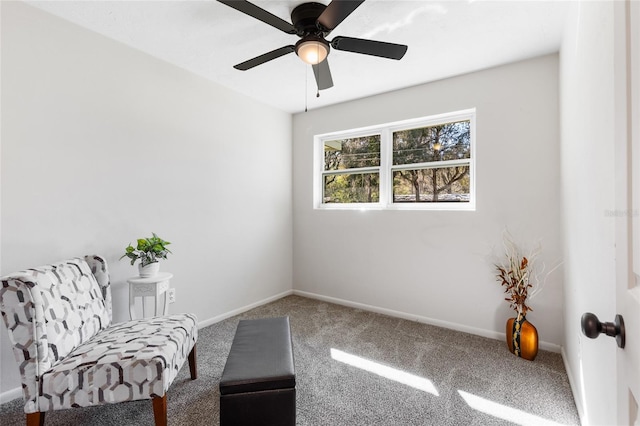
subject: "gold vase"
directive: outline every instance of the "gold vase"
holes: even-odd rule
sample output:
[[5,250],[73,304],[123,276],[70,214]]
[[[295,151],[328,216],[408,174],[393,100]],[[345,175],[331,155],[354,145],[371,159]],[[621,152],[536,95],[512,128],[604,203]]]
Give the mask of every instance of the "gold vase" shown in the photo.
[[536,327],[526,320],[526,316],[518,311],[518,317],[507,319],[506,328],[506,335],[507,345],[511,353],[517,356],[528,360],[533,361],[537,355],[538,351],[538,335]]

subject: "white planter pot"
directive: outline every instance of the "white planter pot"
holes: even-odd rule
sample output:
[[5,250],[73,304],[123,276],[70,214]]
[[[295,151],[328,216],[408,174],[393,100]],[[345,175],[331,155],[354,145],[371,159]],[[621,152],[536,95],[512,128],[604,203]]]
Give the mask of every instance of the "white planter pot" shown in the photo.
[[143,267],[141,263],[139,265],[138,263],[139,273],[140,277],[152,277],[158,274],[160,265],[159,262],[155,262],[147,265]]

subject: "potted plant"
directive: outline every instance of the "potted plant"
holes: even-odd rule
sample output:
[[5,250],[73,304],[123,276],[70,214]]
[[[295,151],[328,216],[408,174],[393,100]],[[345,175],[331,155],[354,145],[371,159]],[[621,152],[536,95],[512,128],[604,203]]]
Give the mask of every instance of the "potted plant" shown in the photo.
[[526,319],[527,312],[534,310],[528,305],[528,300],[540,292],[543,288],[546,278],[557,266],[545,274],[545,265],[537,263],[537,259],[542,250],[539,243],[532,249],[525,254],[521,248],[515,243],[510,233],[505,229],[503,236],[504,255],[502,259],[494,264],[497,272],[497,280],[504,288],[504,292],[508,295],[505,299],[516,312],[516,317],[507,320],[506,329],[507,346],[511,352],[518,356],[532,361],[536,357],[538,350],[538,337],[537,328]]
[[126,247],[124,255],[120,259],[126,257],[131,260],[131,265],[134,265],[137,260],[140,260],[139,266],[139,276],[146,277],[155,276],[159,270],[159,260],[167,258],[167,254],[172,252],[166,247],[170,242],[163,240],[154,233],[152,233],[152,237],[137,239],[137,245],[135,248],[130,244]]

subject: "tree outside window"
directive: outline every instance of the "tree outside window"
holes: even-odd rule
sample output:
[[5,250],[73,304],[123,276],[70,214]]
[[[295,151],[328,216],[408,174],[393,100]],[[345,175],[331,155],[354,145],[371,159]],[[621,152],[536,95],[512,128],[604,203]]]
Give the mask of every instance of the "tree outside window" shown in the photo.
[[379,201],[380,135],[360,137],[328,141],[324,142],[324,172],[331,172],[324,175],[324,203],[371,203]]
[[471,156],[470,129],[470,120],[393,132],[393,202],[469,202],[470,174],[469,160]]

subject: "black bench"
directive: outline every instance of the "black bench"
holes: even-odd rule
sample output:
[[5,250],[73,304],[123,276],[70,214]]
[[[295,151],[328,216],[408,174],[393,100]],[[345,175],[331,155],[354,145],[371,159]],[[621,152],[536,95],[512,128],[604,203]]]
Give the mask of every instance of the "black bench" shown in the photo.
[[289,321],[289,317],[240,320],[219,384],[220,394],[220,426],[240,425],[265,426],[283,426],[288,425],[295,426],[296,418],[295,389],[295,371]]

